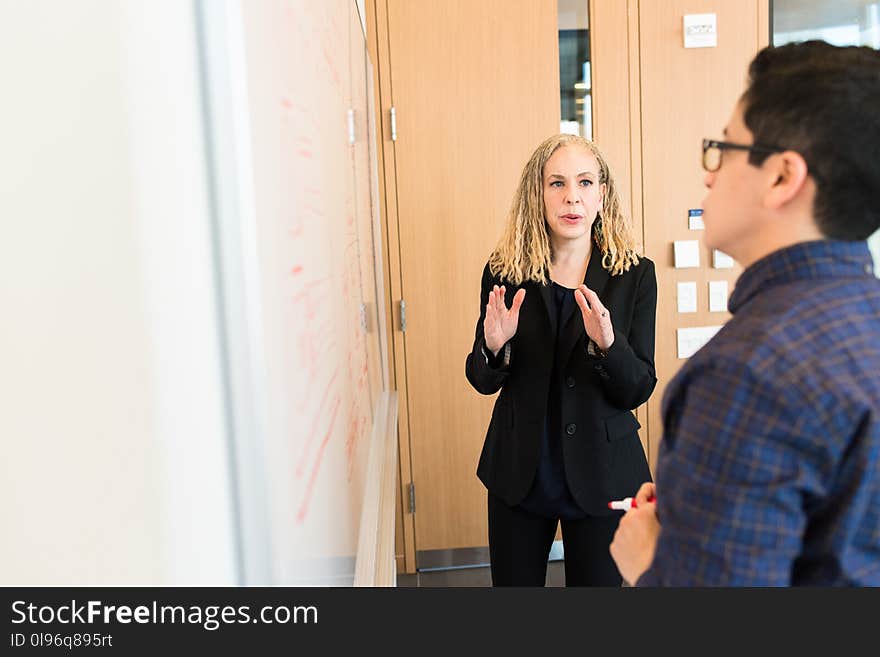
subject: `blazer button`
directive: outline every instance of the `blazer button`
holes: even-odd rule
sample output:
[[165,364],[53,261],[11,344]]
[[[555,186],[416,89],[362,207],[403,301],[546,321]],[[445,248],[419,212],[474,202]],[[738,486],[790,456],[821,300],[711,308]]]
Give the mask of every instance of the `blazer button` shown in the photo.
[[573,377],[569,376],[566,380],[566,384],[568,388],[574,388],[575,386],[575,380]]
[[577,428],[576,424],[572,423],[571,423],[566,426],[565,432],[566,430],[567,435],[572,436],[576,433]]

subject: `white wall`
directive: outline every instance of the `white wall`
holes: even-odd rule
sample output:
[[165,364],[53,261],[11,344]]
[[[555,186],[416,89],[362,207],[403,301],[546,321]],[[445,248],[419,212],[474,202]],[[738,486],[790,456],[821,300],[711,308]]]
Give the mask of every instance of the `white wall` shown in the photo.
[[237,580],[232,486],[230,482],[201,129],[192,5],[174,0],[78,0],[74,2],[0,0],[0,78],[4,84],[0,126],[0,388],[0,439],[3,449],[0,483],[0,584],[228,584]]

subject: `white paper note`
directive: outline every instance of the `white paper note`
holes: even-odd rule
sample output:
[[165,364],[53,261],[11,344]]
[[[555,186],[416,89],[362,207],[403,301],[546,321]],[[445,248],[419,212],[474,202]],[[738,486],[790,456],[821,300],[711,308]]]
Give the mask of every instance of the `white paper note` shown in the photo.
[[717,18],[715,13],[707,13],[705,14],[689,14],[683,16],[683,44],[685,48],[694,48],[717,47]]
[[678,240],[674,242],[674,254],[675,268],[696,268],[700,266],[699,259],[699,241],[695,240]]
[[723,312],[727,310],[727,304],[729,292],[728,281],[709,281],[709,312]]
[[677,305],[679,313],[695,313],[697,310],[697,285],[695,281],[693,282],[679,282],[677,285]]
[[702,217],[703,213],[702,209],[690,209],[688,212],[688,224],[689,230],[704,230],[705,228],[704,222]]
[[734,268],[734,261],[730,256],[716,249],[717,250],[713,250],[713,264],[714,268],[719,269]]
[[677,330],[677,350],[679,359],[683,359],[691,357],[715,335],[722,326],[707,326],[703,327],[681,328]]

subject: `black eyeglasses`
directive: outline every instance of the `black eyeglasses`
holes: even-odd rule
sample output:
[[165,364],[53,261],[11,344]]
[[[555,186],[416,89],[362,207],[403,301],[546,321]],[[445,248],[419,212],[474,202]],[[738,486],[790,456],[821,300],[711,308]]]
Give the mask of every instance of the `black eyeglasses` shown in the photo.
[[720,168],[722,161],[722,155],[724,150],[742,150],[752,152],[770,154],[784,152],[786,149],[780,147],[760,145],[754,144],[750,145],[719,141],[707,139],[703,139],[702,144],[702,166],[708,172],[715,172]]

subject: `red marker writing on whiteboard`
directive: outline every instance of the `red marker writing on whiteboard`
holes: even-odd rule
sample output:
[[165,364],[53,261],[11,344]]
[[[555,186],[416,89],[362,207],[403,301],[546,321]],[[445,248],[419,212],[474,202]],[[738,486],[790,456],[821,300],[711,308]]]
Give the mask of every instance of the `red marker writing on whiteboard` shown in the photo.
[[[636,498],[628,497],[621,500],[610,501],[608,504],[608,508],[615,510],[622,510],[626,511],[632,508],[637,508],[638,504]],[[656,501],[655,496],[650,496],[647,500],[647,502],[652,503]]]

